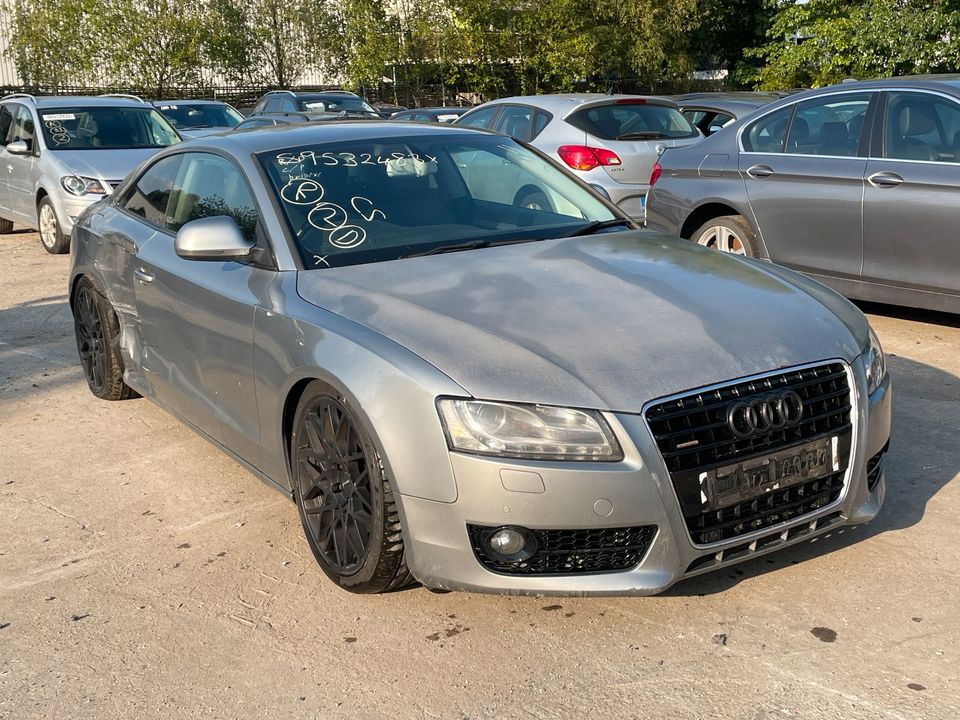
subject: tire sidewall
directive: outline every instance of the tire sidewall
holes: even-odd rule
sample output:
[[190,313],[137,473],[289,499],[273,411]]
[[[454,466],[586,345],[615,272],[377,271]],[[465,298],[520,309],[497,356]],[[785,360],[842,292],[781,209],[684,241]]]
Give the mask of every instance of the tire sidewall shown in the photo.
[[[315,380],[305,388],[295,415],[290,440],[292,490],[306,541],[320,568],[336,584],[346,589],[363,586],[371,581],[377,573],[384,544],[385,522],[385,509],[382,464],[371,435],[361,415],[355,411],[348,399],[325,382]],[[298,456],[303,418],[324,398],[334,399],[344,408],[358,435],[364,452],[370,478],[371,500],[371,534],[366,557],[359,570],[350,575],[340,575],[327,566],[310,530],[300,494],[300,470]]]

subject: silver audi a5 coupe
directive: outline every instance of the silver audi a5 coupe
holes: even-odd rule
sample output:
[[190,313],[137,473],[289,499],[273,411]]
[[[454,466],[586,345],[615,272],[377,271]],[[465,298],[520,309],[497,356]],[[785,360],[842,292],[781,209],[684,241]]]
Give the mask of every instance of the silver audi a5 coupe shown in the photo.
[[[680,580],[873,518],[886,493],[882,459],[890,433],[890,386],[880,346],[863,315],[843,297],[790,270],[635,229],[631,220],[545,156],[502,135],[466,128],[379,122],[330,122],[202,138],[160,152],[82,216],[76,227],[69,288],[81,364],[93,394],[105,399],[148,396],[296,503],[310,549],[326,575],[354,593],[387,591],[417,580],[429,588],[540,594],[653,594]],[[540,190],[551,209],[505,202],[497,165]]]

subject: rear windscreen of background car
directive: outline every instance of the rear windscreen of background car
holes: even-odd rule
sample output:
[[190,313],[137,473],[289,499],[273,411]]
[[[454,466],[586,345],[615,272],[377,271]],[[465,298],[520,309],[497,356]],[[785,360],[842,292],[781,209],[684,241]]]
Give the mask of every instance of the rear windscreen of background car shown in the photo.
[[565,119],[568,123],[598,138],[605,140],[616,140],[673,139],[695,137],[698,133],[689,122],[676,108],[644,102],[619,100],[604,105],[590,106],[575,112]]

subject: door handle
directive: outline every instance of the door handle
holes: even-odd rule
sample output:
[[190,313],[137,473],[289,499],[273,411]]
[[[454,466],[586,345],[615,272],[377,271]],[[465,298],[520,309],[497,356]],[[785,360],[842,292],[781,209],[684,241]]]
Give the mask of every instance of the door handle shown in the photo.
[[902,177],[892,172],[876,172],[867,178],[868,182],[873,186],[879,188],[892,188],[901,185],[904,181]]
[[752,166],[746,170],[747,175],[756,179],[769,177],[775,174],[774,173],[773,169],[766,165],[760,164]]
[[155,276],[149,273],[142,267],[135,270],[134,275],[137,280],[143,284],[147,284],[153,282],[155,278]]

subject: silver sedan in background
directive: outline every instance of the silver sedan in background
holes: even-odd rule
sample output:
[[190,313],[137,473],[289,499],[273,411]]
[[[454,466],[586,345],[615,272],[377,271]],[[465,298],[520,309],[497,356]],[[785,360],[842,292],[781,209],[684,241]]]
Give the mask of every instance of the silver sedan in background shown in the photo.
[[[873,518],[885,497],[883,458],[890,432],[890,385],[882,351],[864,316],[842,297],[800,275],[769,264],[715,253],[685,241],[635,230],[632,221],[544,156],[502,135],[465,128],[395,123],[330,122],[199,139],[157,155],[78,221],[69,290],[81,363],[93,394],[112,401],[140,394],[153,400],[296,502],[309,547],[323,571],[339,586],[355,592],[381,592],[418,580],[430,588],[545,594],[652,594],[682,579]],[[481,167],[498,165],[544,195],[550,208],[518,206]]]
[[[495,130],[532,145],[578,176],[632,217],[642,218],[652,169],[658,156],[665,148],[684,147],[699,142],[703,135],[680,113],[674,101],[665,98],[584,93],[514,97],[495,100],[475,108],[455,122],[460,125]],[[508,176],[502,176],[501,181],[511,186],[516,204],[549,209],[542,194]]]

